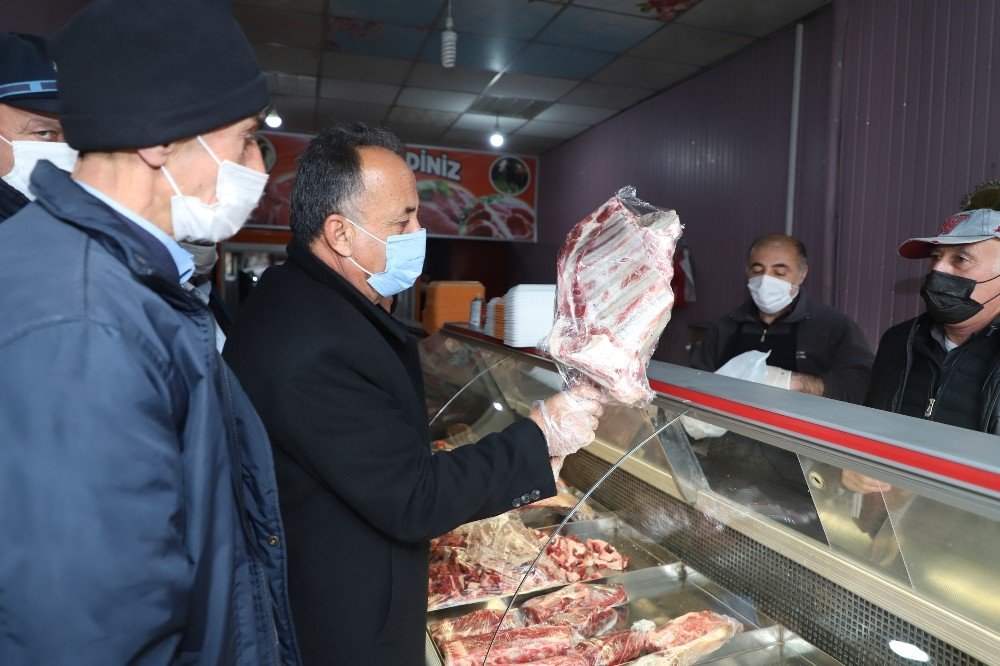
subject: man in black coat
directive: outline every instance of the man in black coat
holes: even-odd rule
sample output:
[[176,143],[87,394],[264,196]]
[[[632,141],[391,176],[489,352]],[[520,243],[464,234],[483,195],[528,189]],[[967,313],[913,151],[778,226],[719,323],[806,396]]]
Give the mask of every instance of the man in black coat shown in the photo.
[[413,174],[402,158],[403,144],[387,130],[359,123],[335,125],[319,134],[300,157],[291,206],[293,238],[287,263],[268,269],[243,306],[223,353],[258,409],[271,437],[287,538],[291,603],[306,664],[422,664],[428,576],[428,540],[469,521],[491,516],[556,493],[550,457],[565,455],[592,441],[601,407],[595,402],[561,393],[541,403],[531,415],[474,444],[432,456],[418,350],[415,340],[388,314],[392,295],[413,284],[422,267],[425,234],[417,220],[418,197]]
[[[801,287],[808,273],[806,250],[800,241],[782,234],[771,234],[755,240],[748,254],[747,275],[750,298],[737,308],[710,326],[703,342],[692,357],[691,366],[700,370],[714,371],[736,356],[750,350],[771,351],[768,361],[769,375],[783,377],[785,387],[797,391],[860,404],[867,391],[873,356],[859,326],[847,316],[820,302],[807,298]],[[774,386],[781,382],[768,381]]]

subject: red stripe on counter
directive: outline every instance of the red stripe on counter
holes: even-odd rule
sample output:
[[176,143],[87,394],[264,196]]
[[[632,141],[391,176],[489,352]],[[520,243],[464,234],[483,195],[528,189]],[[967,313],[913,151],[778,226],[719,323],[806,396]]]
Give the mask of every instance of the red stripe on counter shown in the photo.
[[861,436],[845,432],[693,390],[652,380],[650,384],[654,391],[682,400],[688,400],[733,416],[745,418],[779,428],[786,431],[928,472],[979,487],[1000,492],[1000,475],[992,472]]

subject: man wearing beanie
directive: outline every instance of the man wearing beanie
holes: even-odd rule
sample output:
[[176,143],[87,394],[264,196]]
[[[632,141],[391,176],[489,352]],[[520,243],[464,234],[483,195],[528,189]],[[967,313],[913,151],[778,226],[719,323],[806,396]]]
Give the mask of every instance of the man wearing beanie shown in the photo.
[[262,425],[238,383],[216,351],[211,315],[202,303],[180,286],[192,273],[192,258],[177,241],[215,243],[238,231],[261,194],[266,178],[254,135],[258,116],[268,103],[265,80],[245,38],[223,1],[197,0],[96,0],[69,22],[53,40],[66,139],[82,155],[71,175],[41,161],[30,177],[36,200],[0,226],[0,368],[0,526],[10,537],[0,551],[0,664],[298,664],[299,660],[287,599],[284,540],[269,445]]
[[29,203],[33,196],[29,188],[30,175],[39,160],[47,159],[66,171],[73,169],[77,154],[62,141],[62,132],[58,118],[59,109],[57,96],[55,67],[50,57],[48,40],[40,36],[9,33],[0,33],[0,222],[4,221]]

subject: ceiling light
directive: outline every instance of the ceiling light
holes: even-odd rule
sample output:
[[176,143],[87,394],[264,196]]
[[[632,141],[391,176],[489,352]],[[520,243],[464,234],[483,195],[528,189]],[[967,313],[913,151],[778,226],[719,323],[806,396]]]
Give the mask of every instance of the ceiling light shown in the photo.
[[919,662],[928,662],[930,658],[928,654],[917,646],[897,640],[891,640],[889,644],[890,649],[898,655],[906,659]]
[[451,14],[451,0],[448,1],[448,15],[446,21],[446,27],[441,36],[441,58],[442,66],[446,68],[452,68],[455,66],[457,51],[457,34],[453,28],[454,26]]
[[502,404],[498,402],[494,402],[493,405],[494,409],[498,411],[503,411],[503,406]]
[[275,129],[279,128],[282,124],[282,118],[273,107],[265,117],[264,121],[266,125],[270,128]]
[[505,136],[501,133],[499,125],[499,117],[497,117],[496,122],[495,129],[489,138],[489,142],[491,146],[498,148],[502,146],[505,141]]

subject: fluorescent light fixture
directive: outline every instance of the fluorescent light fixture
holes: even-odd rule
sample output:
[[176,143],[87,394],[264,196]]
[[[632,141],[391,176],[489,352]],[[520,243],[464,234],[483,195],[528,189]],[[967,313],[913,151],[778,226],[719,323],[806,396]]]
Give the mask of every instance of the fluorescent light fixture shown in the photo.
[[453,30],[454,26],[451,14],[451,1],[449,0],[448,7],[448,15],[446,21],[446,27],[441,36],[441,58],[442,66],[446,68],[452,68],[455,66],[457,54],[457,33]]
[[891,650],[902,658],[918,662],[929,662],[930,658],[928,654],[917,646],[901,641],[894,640],[889,642],[889,646]]

